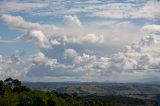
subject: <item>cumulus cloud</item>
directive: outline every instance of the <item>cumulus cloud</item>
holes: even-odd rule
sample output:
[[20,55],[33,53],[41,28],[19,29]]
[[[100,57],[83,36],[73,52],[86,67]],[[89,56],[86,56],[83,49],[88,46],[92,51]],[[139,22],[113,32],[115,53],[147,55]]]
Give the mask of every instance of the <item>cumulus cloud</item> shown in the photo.
[[96,56],[95,55],[83,54],[84,55],[80,55],[74,58],[73,63],[78,64],[85,63],[85,65],[88,61],[88,63],[96,61]]
[[126,51],[115,54],[111,57],[101,57],[99,58],[94,55],[84,54],[80,54],[76,52],[76,56],[74,57],[73,55],[73,63],[78,65],[76,69],[77,70],[84,73],[84,75],[91,75],[95,76],[100,75],[100,76],[109,75],[112,73],[120,73],[118,74],[125,73],[132,73],[134,76],[134,73],[144,73],[144,74],[152,72],[154,73],[158,71],[156,70],[159,70],[160,59],[159,50],[160,49],[159,46],[160,42],[159,41],[159,36],[145,36],[139,41],[141,42],[131,44],[131,46],[126,47]]
[[96,43],[94,44],[99,43],[103,43],[104,41],[104,35],[100,35],[93,33],[88,33],[88,31],[86,31],[87,28],[83,26],[81,22],[80,21],[77,16],[76,16],[66,15],[68,16],[64,16],[64,22],[65,22],[67,26],[66,26],[63,28],[62,29],[64,33],[63,34],[67,36],[65,36],[65,40],[66,42],[77,43],[81,44],[84,43],[93,43],[91,44]]
[[142,38],[139,43],[135,44],[130,45],[132,46],[126,47],[129,48],[126,52],[122,53],[116,54],[113,59],[117,62],[118,60],[118,65],[122,65],[118,68],[122,67],[120,68],[127,66],[127,67],[129,66],[131,67],[127,68],[135,71],[137,70],[138,71],[142,69],[142,70],[146,70],[147,71],[153,68],[159,67],[158,66],[160,62],[159,59],[160,59],[159,56],[159,50],[160,48],[158,46],[160,42],[159,41],[159,36],[146,36]]
[[43,24],[35,23],[30,22],[25,20],[20,16],[14,16],[7,14],[3,14],[5,15],[2,15],[3,20],[11,27],[27,31],[32,30],[39,30],[43,32],[44,34],[48,35],[52,34],[56,29],[57,31],[57,27],[54,25]]
[[53,34],[54,35],[58,29],[55,25],[43,24],[30,22],[25,20],[20,16],[15,16],[9,15],[7,14],[6,16],[6,14],[2,16],[3,19],[10,27],[18,29],[23,31],[23,35],[21,36],[19,36],[15,39],[18,40],[18,39],[25,40],[29,40],[37,44],[38,44],[39,47],[46,48],[51,48],[53,44],[54,45],[59,45],[62,43],[60,42],[55,38],[54,38]]
[[86,36],[80,38],[81,41],[82,39],[82,42],[86,42],[97,43],[103,43],[104,41],[104,36],[102,35],[91,34],[87,34]]
[[[59,60],[49,57],[48,57],[42,52],[40,52],[36,54],[30,58],[28,63],[32,64],[25,73],[26,77],[37,76],[43,76],[54,77],[56,78],[57,76],[62,77],[70,78],[72,77],[70,76],[79,78],[79,80],[90,78],[92,78],[89,80],[94,80],[94,78],[102,77],[105,80],[112,80],[110,81],[120,80],[135,79],[135,77],[142,78],[144,78],[149,77],[149,74],[155,75],[157,74],[154,74],[159,72],[160,59],[160,50],[159,46],[160,42],[160,37],[155,35],[155,36],[151,35],[153,36],[144,36],[139,42],[131,44],[130,46],[127,46],[125,51],[117,53],[110,57],[106,56],[102,56],[100,57],[93,54],[81,53],[74,49],[68,48],[70,49],[65,49],[63,55],[61,56],[64,56],[66,60],[70,59],[71,63],[67,61],[62,63],[57,61],[59,61]],[[4,57],[0,55],[0,60],[1,64],[3,64],[1,68],[1,74],[2,75],[6,72],[2,70],[7,70],[11,68],[8,68],[14,65],[13,69],[17,69],[17,65],[21,65],[22,63],[20,56],[13,56],[8,60],[4,61]],[[20,73],[16,76],[21,76],[23,72]],[[10,75],[14,74],[10,71],[9,71]],[[18,73],[19,71],[18,72],[14,71],[12,72],[14,72]],[[129,77],[126,76],[131,76]],[[112,78],[114,77],[115,79]]]
[[40,65],[44,67],[47,67],[49,71],[50,69],[51,71],[52,67],[56,66],[58,64],[57,59],[50,59],[48,58],[42,53],[41,52],[34,55],[35,56],[30,56],[26,58],[23,57],[20,52],[14,52],[16,53],[9,57],[5,57],[1,55],[0,56],[0,77],[1,77],[0,79],[3,79],[9,77],[24,79],[25,79],[25,78],[31,70],[33,67],[40,66]]
[[[87,79],[88,78],[92,79],[102,77],[105,79],[113,79],[113,77],[117,77],[114,79],[121,79],[121,74],[123,77],[128,75],[134,79],[136,75],[140,78],[146,76],[150,76],[147,74],[154,73],[152,74],[158,73],[159,69],[160,61],[160,46],[159,48],[160,41],[160,37],[152,34],[148,36],[144,36],[140,41],[136,43],[132,43],[131,45],[127,46],[125,50],[114,54],[108,57],[106,52],[116,48],[109,45],[111,48],[107,48],[109,42],[119,45],[120,43],[131,42],[135,36],[139,38],[138,34],[136,35],[138,27],[129,22],[103,22],[105,21],[89,24],[91,25],[81,23],[77,16],[73,15],[67,15],[63,18],[66,25],[58,27],[54,25],[35,23],[24,20],[22,17],[18,16],[6,15],[1,16],[7,24],[11,27],[21,30],[23,34],[16,39],[20,39],[35,42],[40,48],[40,52],[33,56],[29,56],[28,59],[22,59],[20,55],[12,55],[11,57],[7,58],[0,56],[1,67],[0,70],[1,76],[5,75],[8,76],[25,76],[29,77],[32,76],[55,77],[74,77]],[[152,33],[156,34],[160,32],[159,29],[159,25],[147,25],[142,28],[142,32],[148,33]],[[128,5],[124,8],[120,3],[118,4],[113,4],[115,9],[119,8],[126,9]],[[119,16],[113,15],[112,19],[116,17],[121,18],[129,16],[125,14],[116,14]],[[102,48],[103,55],[96,54],[95,52],[99,52],[99,48]],[[23,71],[17,71],[19,70],[23,70],[24,67],[28,67]],[[50,48],[54,45],[55,45],[55,48]],[[88,52],[84,52],[86,48]],[[89,51],[96,50],[91,53]],[[44,48],[49,48],[51,49],[42,49]],[[105,6],[101,8],[106,8],[104,3]],[[142,17],[141,15],[137,17]],[[107,49],[105,52],[104,49]],[[120,10],[118,13],[122,11]],[[13,69],[10,68],[13,67]],[[7,74],[4,73],[7,72]]]
[[78,56],[78,53],[73,49],[65,49],[64,54],[64,56],[69,57],[74,57]]
[[50,59],[45,56],[41,51],[40,53],[37,53],[34,57],[33,55],[33,59],[32,59],[34,63],[41,64],[45,64],[46,66],[55,67],[53,66],[58,64],[58,63],[57,59]]
[[26,34],[21,36],[16,39],[19,39],[30,40],[38,44],[40,47],[45,48],[50,48],[51,46],[51,45],[47,37],[46,38],[46,34],[45,36],[41,31],[36,30],[32,30],[26,33]]
[[142,30],[143,33],[147,34],[151,34],[160,33],[160,25],[157,25],[153,24],[151,25],[147,25],[143,26],[141,30]]
[[83,53],[82,55],[77,52],[76,50],[72,49],[65,49],[64,54],[64,56],[68,57],[73,58],[73,63],[80,64],[82,62],[90,62],[93,61],[91,62],[96,61],[96,56],[95,55],[91,55]]
[[52,45],[60,45],[62,43],[56,40],[57,39],[53,39],[50,41]]
[[29,60],[28,58],[27,60],[25,59],[24,58],[22,62],[22,57],[21,53],[17,52],[10,57],[5,57],[1,55],[0,56],[0,77],[1,77],[0,79],[6,78],[8,77],[21,78],[25,77],[31,66],[32,65],[30,61]]
[[77,43],[81,44],[86,43],[96,44],[99,43],[104,43],[104,35],[99,35],[93,33],[89,34],[78,36],[68,36],[67,38],[67,35],[65,40],[66,42]]
[[[21,36],[18,36],[16,40],[9,40],[5,38],[0,38],[0,43],[9,42],[11,41],[18,42],[18,39],[33,42],[39,46],[39,53],[27,55],[24,58],[20,53],[16,53],[8,57],[2,56],[0,54],[0,77],[2,78],[10,76],[20,78],[25,77],[29,79],[34,75],[34,78],[39,77],[39,79],[46,78],[57,80],[77,80],[86,81],[109,80],[113,81],[117,80],[130,79],[159,76],[160,55],[160,39],[158,35],[160,34],[159,25],[151,24],[153,25],[146,25],[140,30],[148,36],[144,36],[138,43],[140,28],[143,23],[136,23],[137,20],[146,19],[159,19],[160,15],[159,2],[153,1],[146,1],[130,0],[123,2],[115,1],[111,0],[107,1],[96,0],[92,1],[81,1],[61,0],[54,2],[48,0],[44,0],[43,4],[38,1],[34,1],[33,3],[29,3],[21,1],[17,2],[0,2],[0,14],[4,13],[1,18],[8,24],[8,26],[21,32]],[[50,24],[40,24],[42,23],[28,21],[22,17],[9,15],[13,13],[17,14],[22,11],[33,16],[41,16],[33,18],[40,19],[48,18],[47,22],[56,21],[62,18],[62,23]],[[136,42],[126,47],[124,51],[120,49],[132,42]],[[54,17],[41,17],[48,15],[52,16]],[[107,18],[106,22],[103,18]],[[80,21],[81,17],[83,21]],[[127,21],[124,19],[130,19]],[[118,54],[117,51],[121,51]],[[131,21],[135,22],[135,24]],[[43,8],[45,9],[38,9]]]
[[103,43],[105,38],[104,39],[104,35],[100,34],[92,33],[88,33],[91,31],[86,31],[86,28],[82,26],[82,24],[78,18],[77,16],[73,16],[69,15],[70,16],[64,16],[64,20],[66,24],[67,22],[67,26],[60,26],[58,27],[54,25],[44,24],[30,22],[25,20],[20,16],[14,16],[6,14],[2,16],[3,19],[10,27],[22,30],[24,34],[22,36],[18,37],[17,38],[17,39],[30,40],[38,44],[40,46],[38,47],[47,48],[51,48],[53,44],[54,45],[59,45],[69,43],[75,43],[79,44],[88,43],[94,44]]
[[80,21],[77,16],[66,15],[65,17],[64,15],[64,22],[67,23],[65,24],[73,27],[77,26],[75,27],[79,26],[77,27],[82,27],[82,25]]
[[[9,26],[13,28],[20,29],[22,30],[24,34],[22,35],[26,35],[36,30],[42,32],[44,36],[45,34],[45,38],[49,39],[42,42],[44,43],[36,42],[34,41],[36,40],[30,39],[30,40],[37,44],[38,44],[39,47],[45,48],[49,48],[62,45],[64,46],[68,44],[87,45],[95,45],[93,46],[95,47],[90,49],[94,50],[96,46],[100,45],[105,46],[113,46],[110,48],[117,46],[121,47],[127,44],[130,44],[131,41],[136,41],[139,37],[139,28],[140,26],[127,22],[101,22],[93,22],[89,24],[82,24],[78,18],[77,16],[68,16],[68,18],[70,17],[75,22],[70,22],[69,19],[65,21],[69,23],[73,23],[71,24],[78,22],[74,20],[78,20],[80,22],[82,26],[80,28],[77,24],[73,26],[73,25],[66,26],[66,25],[61,26],[61,25],[57,26],[53,25],[36,23],[27,21],[20,16],[4,15],[2,17]],[[110,51],[118,51],[118,49],[113,49]],[[101,50],[99,52],[103,51],[104,49],[100,48]],[[107,49],[105,52],[109,52]],[[23,39],[25,40],[29,40],[29,39]],[[76,17],[76,19],[73,18]],[[65,15],[64,18],[66,17]]]

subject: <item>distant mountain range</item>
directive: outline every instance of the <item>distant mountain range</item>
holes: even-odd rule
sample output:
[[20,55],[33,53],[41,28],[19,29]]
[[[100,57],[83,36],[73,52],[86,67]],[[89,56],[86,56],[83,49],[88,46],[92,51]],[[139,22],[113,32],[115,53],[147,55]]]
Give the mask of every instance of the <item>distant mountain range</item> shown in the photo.
[[159,82],[145,83],[106,83],[88,82],[53,82],[24,82],[23,84],[33,89],[48,90],[55,90],[61,93],[77,93],[81,95],[88,95],[92,94],[101,95],[153,95],[160,94],[160,84]]

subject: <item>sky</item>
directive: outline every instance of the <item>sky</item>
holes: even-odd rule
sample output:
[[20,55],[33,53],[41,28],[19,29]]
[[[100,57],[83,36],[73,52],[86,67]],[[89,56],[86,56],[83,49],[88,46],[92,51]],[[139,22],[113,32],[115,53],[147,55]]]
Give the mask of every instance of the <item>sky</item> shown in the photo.
[[24,81],[54,82],[61,81],[73,81],[90,82],[94,81],[97,82],[135,82],[160,81],[160,0],[0,0],[0,79],[4,79],[8,77],[18,78]]

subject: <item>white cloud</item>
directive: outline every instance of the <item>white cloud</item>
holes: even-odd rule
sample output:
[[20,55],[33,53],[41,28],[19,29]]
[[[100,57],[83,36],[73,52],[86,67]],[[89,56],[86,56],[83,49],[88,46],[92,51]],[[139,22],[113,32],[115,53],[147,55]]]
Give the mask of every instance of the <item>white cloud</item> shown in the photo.
[[92,11],[92,12],[91,16],[95,16],[99,17],[108,18],[118,19],[122,18],[133,19],[138,18],[153,19],[158,18],[159,20],[160,16],[160,11],[159,11],[160,9],[159,4],[160,6],[160,2],[156,1],[147,1],[143,2],[139,2],[135,3],[130,2],[126,3],[127,2],[123,3],[118,3],[116,2],[103,4],[101,5],[92,6],[93,10],[94,9],[98,8],[100,10],[98,11]]
[[45,36],[41,31],[36,30],[32,30],[26,33],[26,34],[19,37],[17,38],[19,39],[30,40],[38,44],[40,47],[45,48],[51,48],[51,45],[47,37],[46,38],[46,34]]
[[18,36],[16,40],[18,39],[29,40],[33,41],[34,43],[38,44],[39,47],[46,48],[51,48],[53,44],[54,45],[60,45],[61,42],[59,42],[55,39],[53,35],[55,34],[58,29],[55,25],[44,24],[29,22],[30,21],[26,21],[20,16],[4,15],[2,17],[4,20],[10,27],[22,30],[24,34],[22,36]]
[[121,21],[123,22],[115,21],[101,21],[99,22],[91,22],[86,25],[89,30],[93,32],[95,32],[96,36],[100,36],[100,35],[104,36],[104,42],[101,44],[104,44],[104,46],[109,45],[116,45],[117,47],[121,45],[128,45],[132,42],[139,40],[141,36],[140,35],[140,31],[141,25],[139,25],[132,23],[128,21]]
[[97,43],[103,43],[104,41],[104,36],[102,35],[96,35],[92,33],[93,34],[88,34],[85,36],[80,38],[81,41],[84,42]]
[[[77,26],[71,26],[73,25],[67,26],[63,25],[58,27],[54,25],[35,23],[27,21],[25,21],[22,17],[18,16],[6,15],[4,15],[2,16],[6,23],[11,27],[19,29],[23,29],[24,33],[23,35],[26,35],[26,32],[31,32],[34,30],[40,31],[45,35],[48,40],[49,41],[45,40],[45,42],[38,44],[39,46],[40,47],[47,48],[58,45],[64,45],[72,43],[72,44],[85,45],[93,45],[112,46],[118,48],[118,46],[122,48],[122,46],[123,46],[139,39],[139,28],[140,26],[133,24],[129,22],[122,22],[110,21],[94,22],[82,24],[78,18],[74,19],[75,16],[69,16],[76,24],[76,21],[74,20],[78,20],[81,24],[82,26],[80,27],[76,25]],[[117,52],[118,50],[115,49],[111,51],[113,51]],[[37,43],[36,41],[32,39],[33,42]],[[95,48],[91,48],[92,50]],[[108,47],[104,48],[107,49],[107,48]]]
[[55,39],[53,39],[50,41],[52,45],[60,45],[61,43]]
[[85,44],[89,43],[94,44],[104,43],[104,35],[97,35],[93,33],[89,34],[76,36],[70,36],[66,37],[66,41],[65,39],[66,42],[77,43],[81,44],[85,43]]
[[[54,2],[49,0],[45,0],[43,3],[39,3],[39,1],[31,3],[23,2],[0,2],[0,14],[4,13],[2,18],[9,27],[20,30],[23,34],[16,38],[34,42],[40,47],[40,52],[32,56],[23,57],[19,54],[15,54],[9,57],[0,56],[0,76],[5,77],[11,76],[14,77],[25,77],[29,79],[32,76],[41,78],[53,78],[56,80],[81,80],[85,81],[100,80],[110,80],[110,81],[134,79],[139,78],[153,77],[155,76],[159,77],[160,53],[160,37],[157,35],[160,33],[160,29],[159,25],[152,24],[143,26],[141,30],[146,35],[151,35],[149,36],[145,36],[138,42],[126,47],[126,50],[114,54],[112,50],[118,49],[116,52],[121,49],[120,45],[124,46],[136,41],[140,38],[140,28],[142,23],[137,24],[135,19],[155,19],[159,19],[160,15],[159,2],[149,1],[138,1],[129,0],[124,2],[114,1],[100,1],[96,0],[92,1],[83,1],[59,0]],[[55,18],[61,19],[63,18],[61,25],[59,22],[56,27],[54,24],[43,24],[36,22],[31,22],[24,19],[20,16],[13,16],[8,14],[12,13],[16,14],[21,11],[27,12],[31,15],[42,15],[40,16],[50,15],[55,17],[35,17],[33,17],[39,19],[50,18],[48,22]],[[0,39],[0,43],[13,41],[17,43],[17,40]],[[99,21],[100,17],[110,19],[106,21],[104,19]],[[135,24],[130,21],[124,21],[127,19],[132,19]],[[112,56],[107,56],[110,51],[111,51]],[[84,20],[81,22],[78,16]],[[55,48],[51,48],[55,44]],[[118,20],[123,18],[124,20]],[[43,49],[45,48],[49,48],[51,49]],[[87,49],[87,51],[83,51]]]
[[[141,18],[148,19],[159,19],[160,17],[160,6],[159,8],[160,3],[159,1],[151,0],[147,1],[149,0],[138,1],[136,0],[121,2],[109,0],[110,1],[74,1],[68,0],[70,1],[61,0],[53,2],[51,0],[47,0],[42,2],[37,2],[29,3],[21,1],[22,2],[1,2],[1,13],[8,11],[11,13],[14,11],[17,11],[28,10],[31,15],[44,16],[62,16],[66,15],[67,17],[65,18],[71,22],[73,23],[71,24],[81,25],[78,21],[76,17],[70,16],[71,15],[76,15],[80,13],[82,13],[86,15],[87,16],[100,17],[105,18],[120,19],[124,18],[131,19]],[[73,4],[71,5],[68,8],[68,4]],[[32,10],[36,9],[39,11],[34,11]],[[43,8],[44,8],[44,10],[40,9]]]
[[44,54],[40,52],[41,53],[37,53],[33,58],[34,61],[37,62],[45,62],[46,60],[46,58]]
[[80,21],[77,16],[64,16],[64,19],[67,24],[68,22],[68,25],[66,26],[57,27],[54,25],[43,24],[30,22],[25,20],[20,16],[4,15],[2,17],[4,20],[10,27],[23,30],[24,34],[23,36],[17,38],[23,38],[26,40],[31,40],[37,43],[41,46],[39,47],[48,48],[52,47],[52,45],[60,45],[63,43],[79,43],[77,44],[89,43],[94,44],[103,43],[105,38],[104,39],[104,35],[94,33],[90,33],[90,30],[87,30],[87,28],[82,26],[81,22]]
[[85,64],[96,61],[96,56],[95,55],[83,54],[84,55],[80,55],[74,58],[73,63],[78,64]]
[[42,52],[37,53],[34,57],[33,55],[33,62],[35,62],[37,64],[45,64],[46,66],[53,67],[58,64],[58,63],[57,59],[50,59],[45,56]]
[[17,78],[21,78],[25,77],[26,73],[30,70],[29,69],[31,66],[32,65],[30,61],[28,60],[30,59],[25,60],[24,58],[22,61],[22,57],[18,52],[14,54],[10,57],[5,57],[0,55],[0,78],[1,76],[0,80],[1,79],[9,77]]
[[54,25],[43,24],[35,23],[30,22],[25,20],[20,16],[14,16],[7,14],[3,15],[2,16],[3,20],[11,27],[27,31],[32,30],[39,30],[43,32],[44,34],[48,35],[52,34],[56,29],[57,31],[57,27]]
[[78,53],[73,49],[65,49],[64,54],[64,56],[73,58],[74,57],[78,56]]
[[77,26],[75,27],[79,26],[77,27],[82,27],[82,25],[80,21],[77,16],[66,15],[65,17],[64,15],[64,22],[68,25],[73,27]]
[[158,18],[159,20],[160,16],[160,2],[155,0],[151,0],[147,2],[138,12],[137,16],[134,17],[137,17],[150,19]]
[[[114,58],[113,58],[119,66],[118,68],[122,68],[126,66],[132,66],[127,69],[130,69],[135,71],[139,71],[139,69],[141,69],[147,71],[153,68],[157,68],[160,62],[159,59],[160,59],[159,50],[160,49],[158,45],[159,45],[160,41],[159,43],[159,36],[146,36],[142,38],[139,43],[131,45],[127,51],[123,53],[116,54]],[[127,62],[129,63],[126,63]]]
[[[140,41],[140,42],[132,44],[129,46],[127,48],[124,52],[120,52],[115,54],[111,57],[103,56],[101,57],[94,55],[84,53],[80,53],[73,49],[65,49],[63,56],[64,56],[66,60],[71,59],[71,63],[67,61],[67,62],[60,63],[57,59],[46,57],[44,53],[40,52],[36,54],[31,58],[28,60],[30,60],[30,64],[34,64],[33,65],[29,67],[25,74],[26,75],[28,76],[25,77],[30,77],[29,75],[34,76],[51,77],[55,78],[58,77],[56,76],[69,78],[76,77],[80,80],[83,80],[80,78],[94,80],[99,77],[103,78],[100,80],[108,80],[112,81],[121,80],[126,80],[128,79],[133,80],[137,78],[142,78],[152,77],[156,76],[160,67],[159,68],[160,62],[160,46],[159,48],[160,40],[159,42],[160,37],[158,36],[144,36]],[[1,55],[0,57],[0,61],[2,65],[1,70],[6,70],[13,65],[17,67],[18,64],[21,65],[21,60],[22,60],[19,56],[15,56],[11,59],[6,61]],[[15,75],[10,70],[8,75]],[[17,76],[21,76],[23,74],[17,74]],[[1,71],[2,75],[4,74],[4,71]],[[20,59],[20,62],[16,62],[17,60],[19,61]],[[153,43],[148,43],[148,42],[152,42]],[[14,72],[18,73],[17,71]],[[12,68],[15,69],[17,68]]]
[[151,25],[146,25],[142,27],[141,31],[145,34],[149,34],[160,33],[160,25],[157,25],[153,24]]
[[13,2],[9,1],[0,1],[0,13],[5,13],[15,11],[20,11],[25,10],[25,11],[38,9],[43,8],[48,6],[48,4],[46,3],[32,3],[22,2],[24,3],[20,2],[12,1]]
[[[160,59],[159,46],[160,42],[159,41],[159,36],[144,36],[140,42],[139,42],[130,46],[128,46],[126,51],[115,54],[111,57],[99,57],[99,58],[94,55],[85,54],[81,54],[76,52],[76,56],[73,56],[73,58],[72,62],[76,65],[73,69],[74,70],[76,70],[76,72],[83,73],[84,76],[106,76],[110,76],[114,77],[115,72],[116,73],[119,73],[120,76],[127,75],[130,73],[134,74],[129,76],[132,78],[130,79],[136,79],[136,77],[135,77],[138,73],[141,74],[138,78],[142,78],[150,76],[147,74],[152,73],[157,73],[157,70],[159,70]],[[151,42],[154,41],[153,43],[149,43],[147,42]],[[118,77],[122,79],[124,78],[120,77]]]
[[65,49],[64,54],[65,57],[69,57],[73,59],[73,63],[78,64],[80,64],[82,62],[90,62],[88,63],[95,61],[96,61],[96,56],[95,55],[91,55],[83,53],[82,55],[78,53],[78,52],[73,49]]

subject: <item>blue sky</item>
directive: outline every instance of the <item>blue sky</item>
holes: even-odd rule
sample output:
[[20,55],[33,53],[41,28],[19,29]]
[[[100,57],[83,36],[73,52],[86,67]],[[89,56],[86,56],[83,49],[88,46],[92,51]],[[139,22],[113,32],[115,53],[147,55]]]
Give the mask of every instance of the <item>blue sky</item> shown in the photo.
[[26,1],[18,0],[11,1],[9,0],[0,1],[0,78],[3,79],[7,77],[12,77],[27,81],[114,81],[118,82],[137,81],[145,81],[145,79],[149,79],[149,81],[159,80],[160,76],[159,72],[160,68],[160,25],[160,2],[156,0],[84,0],[30,0]]

